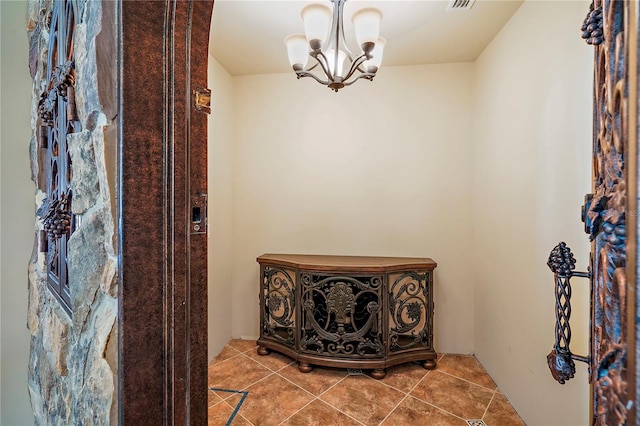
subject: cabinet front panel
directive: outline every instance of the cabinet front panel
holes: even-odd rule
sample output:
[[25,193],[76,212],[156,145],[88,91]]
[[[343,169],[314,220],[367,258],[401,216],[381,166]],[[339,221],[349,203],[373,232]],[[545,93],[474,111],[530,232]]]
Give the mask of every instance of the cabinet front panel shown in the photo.
[[300,353],[325,354],[337,357],[360,359],[370,357],[379,357],[384,355],[382,312],[383,275],[336,275],[300,272],[301,312]]
[[295,304],[296,272],[275,266],[262,266],[262,298],[261,296],[262,305],[261,310],[263,315],[262,324],[262,337],[270,339],[282,344],[295,348],[295,327],[296,323],[295,314]]
[[433,349],[432,334],[432,306],[433,302],[431,281],[432,277],[431,272],[422,273],[416,272],[406,272],[408,273],[393,274],[389,276],[389,349],[390,353],[419,348]]

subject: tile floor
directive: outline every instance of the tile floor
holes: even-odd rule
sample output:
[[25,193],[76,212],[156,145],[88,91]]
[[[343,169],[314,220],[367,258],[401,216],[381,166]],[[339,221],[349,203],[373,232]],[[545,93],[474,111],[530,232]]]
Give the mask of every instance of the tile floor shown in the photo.
[[208,420],[210,425],[302,426],[401,425],[515,426],[525,424],[498,389],[493,381],[473,356],[446,354],[440,356],[437,368],[429,372],[414,362],[388,368],[385,379],[375,380],[365,374],[348,374],[347,370],[317,367],[307,374],[299,373],[296,361],[274,352],[266,356],[257,355],[255,340],[231,340],[209,366],[208,372],[209,392]]

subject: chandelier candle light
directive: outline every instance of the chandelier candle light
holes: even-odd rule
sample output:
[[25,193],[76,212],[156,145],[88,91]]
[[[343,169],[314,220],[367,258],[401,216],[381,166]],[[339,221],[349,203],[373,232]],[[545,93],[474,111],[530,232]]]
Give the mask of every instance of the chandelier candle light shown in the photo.
[[[352,20],[354,26],[356,38],[361,50],[356,58],[348,48],[345,41],[343,19],[344,3],[348,0],[330,0],[333,5],[333,12],[329,6],[321,4],[312,4],[305,7],[301,13],[304,25],[305,34],[292,34],[285,38],[289,60],[298,78],[305,77],[311,77],[320,83],[327,86],[336,92],[340,89],[353,83],[361,78],[373,80],[381,63],[383,50],[386,43],[385,39],[379,37],[379,31],[382,14],[377,8],[364,8],[354,13]],[[305,69],[309,56],[315,59],[316,63],[309,68]],[[350,64],[348,71],[344,74],[344,64],[347,58]],[[319,66],[323,72],[311,72]]]

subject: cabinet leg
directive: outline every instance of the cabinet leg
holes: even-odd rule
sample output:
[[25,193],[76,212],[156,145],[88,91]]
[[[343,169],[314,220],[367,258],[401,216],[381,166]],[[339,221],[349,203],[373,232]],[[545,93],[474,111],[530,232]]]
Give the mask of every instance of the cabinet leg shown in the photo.
[[270,350],[265,347],[259,345],[257,351],[258,355],[265,356],[269,354],[270,352]]
[[437,363],[435,359],[432,359],[424,361],[421,364],[423,368],[430,370],[434,369],[436,367]]
[[372,378],[379,380],[383,379],[386,375],[386,373],[385,369],[373,369],[370,374]]
[[303,373],[307,373],[313,370],[310,364],[306,363],[300,362],[298,366],[299,371]]

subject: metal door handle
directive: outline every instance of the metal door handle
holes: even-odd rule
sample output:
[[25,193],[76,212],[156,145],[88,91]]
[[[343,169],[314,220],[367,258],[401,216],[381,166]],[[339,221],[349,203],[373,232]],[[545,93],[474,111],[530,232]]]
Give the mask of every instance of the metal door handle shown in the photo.
[[570,278],[575,277],[591,278],[590,272],[574,272],[575,266],[575,259],[570,249],[564,242],[560,242],[550,253],[547,264],[554,274],[555,284],[556,311],[555,334],[555,343],[553,349],[547,356],[548,365],[555,380],[562,384],[575,376],[575,365],[574,360],[581,361],[589,364],[589,357],[572,354],[570,350],[571,330],[570,324],[571,306],[571,289]]

